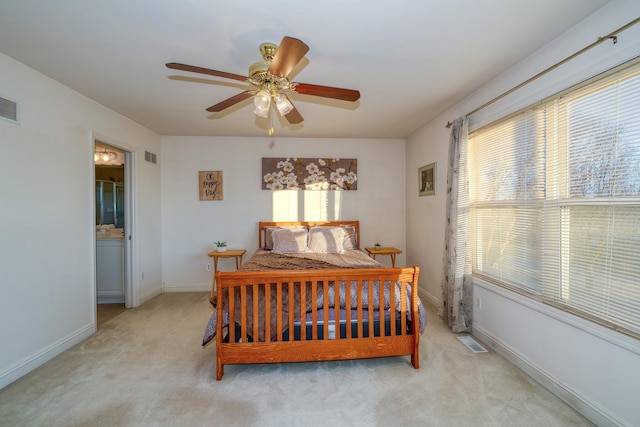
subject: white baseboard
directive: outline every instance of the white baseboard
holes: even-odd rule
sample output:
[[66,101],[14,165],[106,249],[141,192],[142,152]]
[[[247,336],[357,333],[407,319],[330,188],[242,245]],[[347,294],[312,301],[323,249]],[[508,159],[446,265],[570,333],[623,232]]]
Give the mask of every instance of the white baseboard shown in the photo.
[[211,283],[207,283],[203,284],[175,284],[171,285],[163,284],[163,292],[170,293],[193,292],[211,292]]
[[505,343],[482,328],[475,325],[472,326],[472,334],[494,351],[503,357],[567,404],[592,422],[598,426],[623,426],[626,424],[620,420],[603,408],[573,390],[536,365],[532,363],[515,350]]
[[141,305],[162,294],[163,291],[162,286],[157,286],[148,290],[143,294],[139,295],[139,305]]
[[61,339],[31,356],[21,361],[3,372],[0,373],[0,390],[20,378],[64,352],[79,343],[90,337],[95,332],[95,324],[91,323],[69,335]]
[[439,308],[440,301],[439,297],[432,294],[421,288],[419,288],[419,296],[423,304],[427,304],[431,306],[437,312]]

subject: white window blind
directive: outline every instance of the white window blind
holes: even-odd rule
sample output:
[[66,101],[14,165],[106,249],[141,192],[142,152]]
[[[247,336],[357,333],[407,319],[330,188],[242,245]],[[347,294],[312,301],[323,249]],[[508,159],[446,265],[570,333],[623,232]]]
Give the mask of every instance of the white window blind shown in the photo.
[[469,152],[474,274],[528,294],[548,303],[636,336],[640,336],[640,66],[636,64],[611,73],[472,133],[469,140]]
[[470,140],[470,194],[474,239],[474,268],[475,272],[511,285],[524,288],[534,293],[539,293],[541,240],[540,234],[544,196],[544,141],[540,136],[544,127],[544,114],[540,111],[526,111],[472,134]]

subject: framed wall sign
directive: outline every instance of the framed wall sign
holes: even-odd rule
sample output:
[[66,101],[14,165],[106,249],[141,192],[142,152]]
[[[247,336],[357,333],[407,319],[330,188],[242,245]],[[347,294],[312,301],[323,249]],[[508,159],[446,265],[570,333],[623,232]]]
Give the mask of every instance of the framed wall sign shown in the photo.
[[423,196],[434,195],[436,194],[436,162],[423,166],[419,168],[419,196]]
[[199,187],[199,200],[203,201],[218,200],[223,200],[223,182],[222,171],[198,171]]

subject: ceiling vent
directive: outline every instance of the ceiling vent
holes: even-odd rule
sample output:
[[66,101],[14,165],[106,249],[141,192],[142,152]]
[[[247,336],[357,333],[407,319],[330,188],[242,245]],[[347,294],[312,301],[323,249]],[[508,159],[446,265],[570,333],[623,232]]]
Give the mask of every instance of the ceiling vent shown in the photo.
[[155,164],[157,163],[157,155],[154,153],[150,153],[152,152],[145,151],[145,161],[150,163]]
[[0,97],[0,118],[8,120],[15,123],[18,123],[18,105],[17,103],[6,98]]

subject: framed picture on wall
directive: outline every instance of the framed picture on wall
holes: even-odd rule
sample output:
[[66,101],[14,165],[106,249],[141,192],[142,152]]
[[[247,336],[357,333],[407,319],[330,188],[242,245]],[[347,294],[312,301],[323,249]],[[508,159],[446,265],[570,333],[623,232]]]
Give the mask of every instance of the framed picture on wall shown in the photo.
[[262,158],[262,190],[357,190],[358,179],[357,174],[357,159],[351,158],[336,158],[328,157],[316,158],[289,157],[285,158]]
[[198,171],[199,191],[199,200],[204,201],[212,201],[223,200],[223,180],[222,171]]
[[419,196],[423,196],[434,195],[436,194],[436,162],[423,166],[419,168]]

